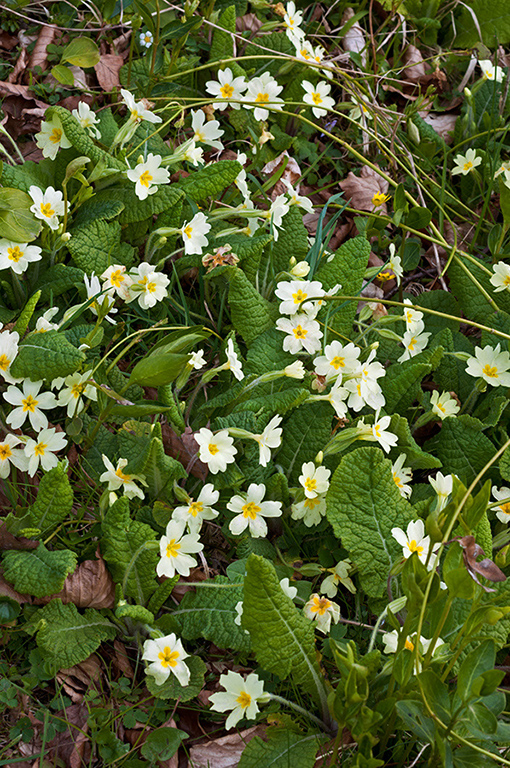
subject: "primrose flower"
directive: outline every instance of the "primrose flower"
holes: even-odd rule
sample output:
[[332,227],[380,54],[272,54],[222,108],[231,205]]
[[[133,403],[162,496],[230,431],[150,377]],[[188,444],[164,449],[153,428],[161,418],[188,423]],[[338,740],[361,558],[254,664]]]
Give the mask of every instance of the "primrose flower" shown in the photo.
[[306,278],[310,271],[310,264],[305,261],[301,261],[296,263],[296,261],[293,257],[290,261],[290,272],[294,277],[301,278]]
[[65,206],[62,192],[55,190],[51,185],[44,192],[38,187],[33,185],[29,188],[28,193],[34,202],[30,209],[38,219],[43,220],[52,230],[56,230],[59,225],[58,217],[64,215],[65,211]]
[[299,482],[304,489],[305,497],[312,499],[324,493],[329,489],[329,478],[331,474],[330,470],[322,466],[316,467],[313,461],[303,463],[301,471],[302,473],[299,477]]
[[[400,634],[398,630],[394,630],[383,634],[382,640],[385,646],[383,650],[384,654],[396,653],[399,644]],[[433,640],[420,636],[418,646],[420,656],[426,655]],[[417,641],[417,636],[415,632],[413,635],[406,637],[403,647],[403,650],[414,652]],[[418,658],[414,664],[414,673],[419,674],[422,670],[422,660]],[[444,641],[438,637],[434,647],[433,653],[435,653],[440,646],[444,645]]]
[[502,82],[506,74],[502,68],[493,65],[490,60],[479,60],[478,63],[481,69],[484,80],[491,80],[497,82]]
[[359,439],[375,442],[379,443],[385,452],[389,452],[391,448],[395,446],[398,441],[398,437],[392,433],[386,430],[391,421],[391,416],[385,416],[379,419],[379,411],[375,415],[375,420],[373,425],[365,425],[363,417],[359,420],[356,426],[359,433]]
[[172,519],[178,522],[185,521],[190,532],[195,534],[199,532],[202,526],[204,520],[213,520],[220,514],[211,506],[217,503],[219,496],[219,491],[215,490],[213,484],[207,483],[202,488],[195,502],[192,498],[187,506],[179,506],[175,508],[172,514]]
[[438,391],[436,390],[432,393],[431,398],[432,412],[440,418],[441,420],[448,417],[453,417],[457,415],[460,410],[460,407],[454,398],[447,392],[443,392],[440,396]]
[[244,372],[243,374],[241,363],[235,350],[233,340],[231,337],[227,342],[225,353],[227,357],[227,361],[224,365],[225,370],[231,370],[235,378],[240,382],[244,377]]
[[477,156],[476,149],[468,148],[465,155],[459,154],[455,156],[454,160],[455,166],[452,170],[452,175],[460,174],[467,175],[482,162],[482,158]]
[[193,138],[195,142],[199,142],[220,150],[224,148],[222,142],[217,140],[224,134],[224,130],[219,129],[220,121],[214,120],[206,121],[206,114],[201,108],[195,111],[191,109],[192,121],[192,128],[194,132]]
[[368,107],[368,103],[364,99],[360,99],[352,97],[351,96],[350,101],[355,105],[354,108],[349,111],[349,119],[360,122],[363,115],[363,120],[372,120],[373,116],[371,112]]
[[331,89],[331,84],[325,81],[321,81],[315,86],[308,81],[304,80],[302,86],[306,93],[303,98],[304,103],[312,106],[312,112],[315,117],[319,118],[326,115],[328,110],[333,108],[335,104],[335,100],[328,95]]
[[343,373],[353,373],[359,366],[359,361],[360,349],[351,342],[344,346],[343,344],[336,340],[328,344],[324,349],[324,355],[315,358],[314,363],[315,371],[317,375],[326,377],[326,381],[330,381],[339,377],[341,378]]
[[275,294],[281,301],[279,308],[280,314],[291,315],[295,315],[299,312],[309,312],[314,310],[315,306],[315,301],[306,301],[307,297],[321,298],[325,293],[321,283],[317,281],[296,280],[290,281],[281,280],[277,285],[275,290]]
[[54,160],[60,148],[65,149],[70,148],[72,145],[65,135],[60,119],[56,116],[50,121],[41,121],[41,131],[35,135],[37,145],[42,151],[43,157]]
[[172,578],[178,573],[183,576],[189,576],[190,569],[197,565],[197,560],[189,553],[198,553],[204,549],[197,533],[184,533],[188,521],[171,519],[168,523],[165,532],[160,541],[160,554],[161,558],[156,568],[157,575]]
[[153,43],[153,36],[151,32],[147,30],[147,31],[140,33],[139,40],[141,46],[147,48],[148,48],[152,47]]
[[387,266],[394,274],[397,281],[397,285],[400,285],[401,280],[403,276],[403,270],[401,261],[401,257],[395,254],[396,247],[392,242],[389,247],[389,251],[390,257]]
[[223,99],[221,101],[213,102],[213,108],[222,111],[229,106],[237,110],[241,107],[240,101],[242,100],[244,91],[246,90],[247,84],[244,76],[234,77],[231,69],[228,67],[223,70],[218,70],[218,81],[210,80],[205,83],[206,91],[214,97]]
[[348,574],[351,570],[352,564],[349,559],[338,562],[334,568],[327,569],[327,571],[330,575],[325,578],[320,587],[320,592],[327,595],[330,599],[336,596],[340,584],[344,585],[353,595],[356,591],[356,588]]
[[107,294],[112,295],[115,293],[124,300],[128,301],[130,298],[130,289],[132,285],[132,280],[126,271],[126,267],[123,265],[114,264],[109,267],[102,273],[101,278],[104,282],[103,288]]
[[[289,181],[284,181],[287,188],[287,194],[289,198],[289,205],[296,205],[306,211],[307,213],[312,214],[314,213],[314,209],[312,201],[308,197],[300,195],[298,192]],[[308,267],[307,274],[309,270],[309,265],[305,262],[304,262]]]
[[18,352],[19,333],[15,332],[3,331],[0,334],[0,373],[7,382],[14,382],[14,380],[10,374],[10,367]]
[[326,514],[327,508],[325,494],[321,494],[311,498],[306,498],[300,502],[294,503],[291,507],[291,517],[295,520],[303,520],[305,527],[312,527],[318,525]]
[[267,71],[261,75],[250,80],[247,84],[247,90],[243,98],[245,102],[255,102],[254,104],[244,103],[246,109],[254,109],[254,116],[256,120],[267,120],[269,116],[269,110],[265,106],[270,106],[272,110],[281,110],[284,102],[278,95],[283,89],[277,82]]
[[18,449],[14,447],[23,442],[19,436],[11,434],[7,434],[0,442],[0,478],[5,479],[9,476],[11,464],[25,473],[28,468],[28,459],[23,449]]
[[510,265],[508,265],[501,260],[492,267],[495,274],[490,277],[490,282],[494,287],[495,292],[506,290],[510,290]]
[[168,294],[167,287],[170,282],[169,278],[162,272],[156,272],[154,266],[146,262],[142,262],[135,268],[130,271],[129,276],[132,282],[129,288],[129,296],[127,303],[137,299],[140,307],[145,310],[155,306],[156,303],[162,301]]
[[284,19],[284,23],[286,28],[286,35],[292,39],[292,36],[300,35],[304,34],[300,28],[299,28],[303,20],[303,15],[302,11],[297,11],[295,3],[292,0],[286,4]]
[[237,515],[229,522],[229,530],[235,535],[240,535],[247,527],[253,538],[266,537],[268,529],[264,517],[279,517],[282,513],[282,503],[275,501],[263,501],[266,490],[265,485],[252,483],[249,486],[245,497],[238,495],[233,496],[226,507]]
[[138,497],[144,499],[144,492],[136,485],[136,481],[146,485],[144,477],[133,474],[125,474],[123,471],[129,461],[124,458],[120,458],[117,463],[117,467],[114,467],[112,463],[105,454],[102,454],[102,459],[107,471],[101,474],[99,478],[100,482],[108,482],[108,490],[113,492],[123,487],[124,495],[128,498]]
[[36,439],[27,439],[24,449],[25,455],[28,459],[28,473],[32,478],[40,465],[45,472],[57,466],[58,462],[55,452],[59,451],[67,445],[67,440],[63,432],[56,432],[56,428],[48,428],[40,431]]
[[[406,560],[415,552],[423,564],[426,564],[429,557],[429,551],[431,548],[430,536],[425,536],[425,530],[423,520],[419,519],[408,524],[406,532],[397,527],[391,529],[392,537],[402,546],[403,552],[403,556]],[[428,570],[432,570],[436,563],[437,557],[434,555],[441,544],[437,543],[432,546],[431,555],[428,564]]]
[[95,113],[86,102],[80,101],[78,104],[78,108],[72,110],[72,114],[78,121],[82,127],[86,129],[93,138],[100,139],[102,135],[96,125],[99,122]]
[[404,303],[406,306],[403,313],[406,324],[406,331],[419,332],[421,331],[419,329],[423,330],[423,313],[413,308],[410,299],[404,299]]
[[287,334],[283,342],[283,350],[296,354],[302,349],[312,355],[319,350],[321,346],[320,340],[323,335],[319,323],[315,320],[311,319],[304,314],[296,314],[286,318],[279,318],[276,323],[276,329]]
[[403,362],[415,356],[423,351],[426,347],[431,334],[428,332],[423,332],[419,329],[414,331],[406,331],[402,339],[402,344],[404,345],[405,349],[402,355],[398,358],[398,362]]
[[37,319],[36,324],[34,331],[39,333],[46,332],[52,330],[58,330],[60,324],[50,322],[53,318],[59,311],[59,307],[52,307],[47,310]]
[[336,624],[340,618],[340,607],[325,597],[321,597],[318,593],[313,593],[310,598],[303,608],[303,611],[306,617],[316,621],[316,628],[324,634],[328,634],[330,630],[331,621]]
[[123,102],[128,108],[130,112],[130,120],[139,125],[143,120],[154,124],[162,122],[162,118],[150,111],[147,107],[149,103],[146,99],[142,99],[140,102],[136,102],[134,96],[130,92],[125,89],[120,90]]
[[181,230],[181,234],[183,238],[185,254],[201,254],[203,250],[208,244],[207,234],[210,230],[211,226],[208,222],[206,217],[202,212],[198,212],[189,222],[185,222]]
[[60,392],[58,398],[58,405],[67,407],[67,415],[71,417],[75,416],[83,410],[84,406],[84,398],[95,401],[97,401],[97,389],[92,385],[88,383],[91,378],[93,371],[91,369],[82,374],[76,372],[66,377],[64,381],[65,386]]
[[245,679],[238,673],[229,670],[227,674],[220,675],[220,684],[227,690],[213,694],[208,698],[212,705],[211,710],[219,712],[231,711],[224,726],[228,730],[236,726],[239,721],[244,717],[248,719],[254,719],[259,711],[258,704],[266,703],[269,699],[269,695],[265,693],[263,683],[255,673],[249,674]]
[[297,379],[302,380],[306,374],[306,370],[302,362],[298,360],[284,368],[284,375],[288,377]]
[[98,316],[98,312],[106,310],[108,314],[103,318],[113,325],[117,322],[108,315],[118,312],[117,308],[113,307],[115,300],[109,293],[102,293],[103,289],[97,276],[92,272],[89,280],[88,276],[84,273],[84,283],[87,295],[87,300],[94,299],[88,308],[94,315]]
[[[497,508],[496,516],[499,521],[507,525],[510,521],[510,501],[500,504]],[[492,486],[492,495],[496,501],[502,501],[506,499],[510,499],[510,488],[506,487],[497,488],[497,486]],[[0,452],[1,450],[1,444],[0,446]]]
[[345,418],[347,414],[347,403],[346,401],[349,396],[349,390],[341,385],[341,378],[338,378],[334,383],[330,390],[327,394],[312,396],[317,400],[327,400],[333,407],[338,418],[341,419]]
[[430,477],[428,478],[429,482],[436,493],[438,498],[438,511],[441,511],[446,506],[448,498],[452,492],[453,486],[453,476],[452,474],[445,476],[440,472],[438,471],[435,478]]
[[401,453],[392,466],[392,477],[400,493],[404,498],[408,498],[412,492],[412,486],[405,484],[412,480],[412,471],[409,467],[404,467],[404,464],[407,459],[406,453]]
[[282,578],[279,583],[282,590],[286,596],[293,600],[296,596],[298,591],[296,587],[291,586],[289,578]]
[[38,261],[42,259],[42,250],[37,246],[32,246],[27,244],[17,243],[2,239],[0,242],[0,270],[11,268],[13,272],[19,275],[25,272],[28,267],[29,263]]
[[135,193],[140,200],[145,200],[148,196],[157,193],[159,184],[166,184],[170,182],[169,170],[161,167],[161,155],[156,155],[149,153],[145,162],[141,162],[136,165],[134,169],[130,169],[126,173],[128,179],[135,183]]
[[195,167],[205,162],[203,156],[203,150],[201,147],[197,147],[195,141],[191,138],[179,146],[176,156],[184,161],[192,163]]
[[196,370],[200,370],[206,363],[204,356],[204,350],[199,350],[195,352],[191,352],[187,365]]
[[18,429],[23,425],[28,417],[33,430],[37,432],[48,427],[48,420],[43,410],[55,408],[58,405],[54,394],[50,392],[39,393],[43,382],[39,381],[34,382],[29,379],[24,379],[22,389],[19,389],[13,385],[9,386],[3,397],[10,405],[17,406],[7,415],[6,422],[14,429]]
[[233,438],[228,434],[228,430],[221,430],[214,435],[208,428],[201,428],[194,436],[199,446],[199,457],[200,461],[208,465],[209,471],[213,474],[220,472],[224,472],[229,464],[234,462],[237,451],[233,444]]
[[494,348],[487,344],[483,349],[479,347],[475,347],[475,357],[472,356],[467,360],[466,373],[477,378],[481,378],[489,384],[493,386],[510,386],[510,374],[508,370],[510,367],[510,356],[507,350],[501,352],[500,343]]
[[181,686],[185,687],[189,684],[190,676],[190,670],[183,660],[190,656],[184,651],[181,640],[177,638],[175,634],[171,633],[170,635],[152,640],[148,639],[144,643],[142,659],[151,662],[146,669],[146,674],[153,676],[157,685],[162,685],[168,678],[171,672],[175,675]]
[[281,443],[282,428],[278,427],[282,420],[282,416],[275,415],[266,426],[261,434],[255,435],[253,436],[259,445],[259,464],[265,467],[271,459],[271,449],[278,447]]

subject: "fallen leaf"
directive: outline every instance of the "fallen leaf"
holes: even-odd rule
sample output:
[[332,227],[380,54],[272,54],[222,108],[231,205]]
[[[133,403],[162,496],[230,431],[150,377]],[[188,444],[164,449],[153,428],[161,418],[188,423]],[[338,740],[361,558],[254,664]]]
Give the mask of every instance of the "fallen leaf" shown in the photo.
[[2,48],[9,51],[14,49],[19,45],[19,41],[17,37],[8,33],[4,30],[0,30],[0,48]]
[[5,597],[11,598],[21,604],[24,603],[29,603],[33,600],[29,595],[20,593],[15,590],[10,583],[5,580],[3,573],[3,569],[0,568],[0,596]]
[[403,77],[410,82],[417,83],[421,81],[426,75],[425,64],[424,64],[422,55],[419,49],[413,45],[408,45],[403,55],[403,59],[405,66],[402,72]]
[[101,662],[97,654],[93,654],[79,664],[67,669],[61,669],[56,675],[57,680],[63,687],[74,703],[78,703],[82,701],[88,689],[100,680],[101,676]]
[[423,120],[435,130],[437,134],[443,138],[446,144],[451,144],[453,141],[453,133],[458,116],[457,114],[447,113],[438,114],[432,113],[424,114],[418,113],[422,116]]
[[193,768],[236,768],[247,743],[256,736],[264,736],[266,732],[266,726],[258,725],[246,730],[227,735],[221,738],[198,744],[190,749],[190,761]]
[[[490,581],[495,582],[501,582],[508,579],[501,569],[490,559],[485,557],[485,553],[481,546],[476,543],[474,536],[469,535],[457,539],[463,551],[463,558],[467,571],[473,580],[483,588],[487,592],[495,592],[496,590],[487,587],[480,582],[476,575],[477,573]],[[477,563],[477,558],[481,556],[485,558]]]
[[41,27],[36,43],[32,52],[28,66],[29,69],[33,69],[35,66],[39,66],[43,71],[47,68],[48,62],[47,46],[53,43],[55,37],[57,32],[57,26],[51,25],[46,25]]
[[22,537],[16,537],[8,531],[4,522],[0,523],[0,550],[10,550],[14,549],[19,550],[29,550],[37,548],[40,542]]
[[241,33],[247,31],[257,34],[259,30],[262,25],[262,21],[253,13],[248,13],[236,19],[236,32],[240,34]]
[[267,175],[271,175],[276,171],[281,168],[282,164],[287,161],[285,168],[280,178],[273,187],[271,194],[272,201],[279,195],[287,192],[287,182],[294,186],[302,174],[300,167],[295,159],[288,154],[287,149],[274,159],[270,161],[263,167],[262,172]]
[[9,74],[8,78],[8,82],[12,83],[16,83],[20,77],[27,69],[28,57],[27,48],[22,48],[13,68]]
[[358,177],[353,172],[349,172],[347,178],[339,183],[340,188],[345,192],[346,198],[350,200],[351,206],[359,210],[371,212],[375,210],[379,213],[383,214],[387,214],[387,207],[385,202],[381,205],[375,206],[372,200],[375,194],[380,193],[385,194],[388,190],[388,182],[383,178],[374,170],[367,166],[363,166]]
[[162,424],[162,435],[165,452],[180,462],[191,475],[205,481],[208,473],[208,467],[198,459],[199,446],[194,438],[194,434],[191,428],[187,427],[184,433],[179,437],[168,424]]
[[117,667],[120,672],[130,679],[134,679],[134,672],[127,653],[125,645],[117,639],[114,642],[114,649],[115,653],[112,659],[113,664]]
[[36,599],[36,604],[46,604],[56,598],[60,598],[63,603],[73,603],[80,608],[113,608],[115,604],[115,587],[110,574],[106,567],[103,559],[100,555],[97,560],[88,560],[81,563],[74,572],[67,577],[62,590],[57,594]]
[[[354,52],[360,54],[363,66],[366,66],[367,60],[365,32],[357,20],[341,40],[344,51],[349,52]],[[353,8],[347,8],[344,12],[341,21],[342,26],[346,24],[355,14]]]
[[122,56],[113,54],[104,54],[94,68],[98,82],[101,87],[104,91],[110,91],[120,86],[119,74],[120,68],[124,65],[124,60]]

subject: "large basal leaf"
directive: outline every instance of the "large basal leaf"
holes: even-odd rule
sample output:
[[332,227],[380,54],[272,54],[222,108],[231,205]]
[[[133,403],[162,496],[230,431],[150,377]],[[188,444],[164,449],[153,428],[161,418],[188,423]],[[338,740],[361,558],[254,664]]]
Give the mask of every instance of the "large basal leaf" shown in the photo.
[[68,574],[75,570],[77,562],[77,555],[68,549],[49,551],[42,542],[36,550],[26,551],[11,550],[4,553],[3,558],[4,575],[6,580],[11,583],[18,592],[39,597],[51,595],[60,591]]
[[228,298],[233,325],[249,347],[260,334],[274,327],[275,321],[278,315],[276,305],[272,305],[262,297],[240,269],[232,269],[231,274]]
[[250,348],[247,353],[245,370],[246,374],[253,373],[260,375],[266,372],[274,370],[282,370],[287,366],[295,362],[295,357],[288,352],[283,350],[282,341],[282,333],[275,328],[273,328],[261,334],[260,334]]
[[258,735],[250,741],[244,750],[237,768],[313,768],[316,764],[316,755],[322,740],[320,734],[303,734],[280,728],[276,729],[272,728],[268,730],[268,741],[263,741]]
[[129,267],[132,261],[126,264],[124,260],[119,260],[121,225],[117,222],[109,222],[102,220],[96,220],[75,228],[72,233],[72,238],[67,245],[76,265],[90,275],[93,271],[98,277],[112,264],[122,264]]
[[57,466],[44,474],[40,482],[36,499],[29,511],[30,518],[27,527],[38,528],[43,533],[55,527],[64,520],[71,513],[73,502],[73,491],[63,464],[61,461]]
[[38,645],[47,657],[61,668],[68,668],[85,660],[96,650],[103,641],[113,639],[117,632],[117,628],[97,610],[89,608],[81,614],[73,603],[63,604],[60,599],[54,599],[37,613],[38,627],[36,639]]
[[76,286],[82,286],[84,283],[84,273],[81,269],[62,264],[56,264],[44,272],[40,277],[37,284],[41,292],[41,303],[50,301]]
[[[456,24],[457,34],[453,42],[456,47],[467,48],[477,45],[481,40],[477,29],[480,29],[483,41],[487,46],[492,47],[499,45],[504,45],[510,41],[510,20],[506,4],[500,0],[471,0],[467,7],[461,7],[461,15]],[[477,19],[476,26],[473,17]],[[496,85],[492,81],[489,85]]]
[[84,353],[70,343],[64,334],[54,330],[43,333],[33,333],[26,337],[19,346],[18,353],[9,370],[14,378],[28,378],[34,381],[46,380],[50,381],[58,377],[64,377],[75,372],[80,365],[85,359]]
[[466,269],[494,300],[499,309],[510,312],[510,296],[506,296],[504,292],[495,293],[489,277],[481,266],[477,267],[473,262],[458,257],[452,263],[448,270],[449,283],[450,289],[459,302],[463,312],[468,318],[485,325],[487,319],[496,310],[487,300],[479,288],[467,274]]
[[321,671],[317,661],[313,623],[302,614],[294,605],[291,599],[282,591],[274,567],[268,560],[252,553],[247,560],[244,587],[242,626],[249,631],[255,656],[262,667],[284,679],[290,676],[295,683],[303,687],[313,698],[324,707],[326,693]]
[[234,34],[236,31],[236,9],[234,3],[225,9],[218,19],[217,26],[214,30],[212,44],[210,49],[209,60],[213,62],[220,59],[234,57]]
[[105,516],[102,526],[101,550],[115,582],[121,584],[125,596],[134,597],[139,604],[144,604],[157,587],[155,570],[159,557],[154,531],[150,526],[131,519],[129,512],[129,503],[126,497],[122,497],[111,506]]
[[223,160],[194,172],[180,182],[180,187],[186,196],[197,202],[202,201],[209,197],[215,197],[221,193],[226,187],[230,185],[241,171],[242,167],[238,161],[232,160]]
[[[496,452],[496,448],[486,435],[481,430],[485,426],[476,419],[466,415],[462,415],[458,417],[450,417],[443,420],[440,433],[427,441],[425,445],[426,449],[441,460],[444,468],[443,472],[456,474],[468,487],[475,477]],[[492,467],[488,474],[489,478],[495,471]]]
[[386,370],[386,374],[381,380],[381,388],[386,399],[385,410],[389,413],[404,413],[412,404],[416,400],[421,398],[421,383],[424,377],[437,367],[442,359],[444,350],[439,346],[432,350],[427,350],[414,358],[403,363],[395,363]]
[[218,576],[211,580],[207,581],[194,592],[187,592],[177,609],[172,613],[172,617],[177,619],[181,627],[181,634],[184,639],[189,640],[204,638],[214,643],[217,647],[226,649],[247,652],[251,646],[249,637],[240,626],[236,625],[234,621],[238,614],[235,609],[236,604],[243,599],[243,591],[242,576],[237,584],[224,576]]
[[51,121],[55,115],[60,119],[65,134],[67,138],[78,151],[81,155],[89,157],[93,163],[104,163],[106,167],[122,171],[126,171],[126,165],[121,161],[114,158],[107,152],[96,145],[90,137],[85,128],[83,128],[75,117],[66,108],[59,106],[49,107],[44,118]]
[[266,285],[268,281],[273,279],[280,272],[288,270],[290,266],[289,261],[292,256],[298,261],[304,259],[308,250],[308,233],[303,223],[303,216],[297,205],[292,205],[287,213],[283,218],[281,227],[276,241],[266,247],[259,269],[258,285]]
[[327,516],[335,533],[349,553],[350,558],[358,565],[361,585],[369,597],[381,597],[385,592],[390,569],[402,556],[402,548],[391,535],[391,528],[396,527],[406,529],[408,523],[415,518],[412,507],[401,495],[392,477],[391,462],[385,458],[380,448],[363,447],[353,451],[345,456],[333,475],[327,496]]
[[313,461],[318,452],[323,449],[331,435],[331,425],[334,412],[328,403],[312,403],[303,406],[292,412],[288,419],[283,426],[284,432],[282,445],[277,454],[277,461],[282,467],[288,479],[293,483],[297,483],[304,462]]
[[180,684],[175,675],[171,674],[165,682],[161,685],[157,684],[153,676],[147,675],[145,681],[149,692],[159,699],[166,699],[179,700],[183,702],[189,701],[197,696],[204,686],[204,677],[206,670],[206,666],[203,660],[198,656],[191,655],[184,660],[190,671],[190,680],[188,685],[184,687]]
[[407,419],[399,414],[395,413],[391,416],[391,422],[388,430],[398,437],[398,443],[395,451],[403,452],[407,455],[405,465],[413,469],[427,469],[440,468],[442,465],[441,461],[433,455],[425,451],[417,444],[412,435]]

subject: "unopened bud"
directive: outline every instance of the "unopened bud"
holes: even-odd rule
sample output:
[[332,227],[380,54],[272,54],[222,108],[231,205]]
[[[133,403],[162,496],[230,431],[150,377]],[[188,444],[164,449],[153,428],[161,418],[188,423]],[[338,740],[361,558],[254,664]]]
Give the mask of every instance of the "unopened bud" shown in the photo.
[[316,465],[321,465],[323,461],[324,457],[324,455],[323,451],[319,451],[314,460]]
[[72,237],[71,233],[67,232],[64,232],[61,236],[61,241],[64,243],[68,242],[71,238]]

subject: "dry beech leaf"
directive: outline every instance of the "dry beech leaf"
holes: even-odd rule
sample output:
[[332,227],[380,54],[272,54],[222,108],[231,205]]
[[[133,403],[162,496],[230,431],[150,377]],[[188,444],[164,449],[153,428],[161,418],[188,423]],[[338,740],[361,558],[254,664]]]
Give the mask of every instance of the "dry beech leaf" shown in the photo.
[[124,65],[124,60],[122,56],[113,54],[103,54],[98,62],[94,67],[97,79],[99,84],[104,91],[110,91],[120,86],[119,74],[120,68]]
[[110,574],[100,556],[97,560],[87,560],[80,564],[73,573],[67,577],[62,590],[57,594],[37,599],[36,604],[45,604],[56,598],[60,598],[63,603],[73,603],[80,608],[113,608],[115,604],[115,588]]
[[198,459],[199,446],[194,437],[194,434],[190,427],[186,427],[185,432],[179,437],[169,425],[163,423],[162,428],[162,435],[165,452],[177,460],[183,465],[187,472],[203,481],[206,479],[208,472],[208,467]]
[[[477,573],[490,581],[495,582],[500,582],[505,581],[507,577],[499,567],[491,560],[485,557],[485,553],[481,546],[477,544],[473,536],[467,536],[457,539],[462,548],[464,563],[471,578],[487,592],[495,592],[496,590],[487,587],[480,582],[476,575]],[[483,557],[482,561],[476,562],[479,556]]]
[[125,675],[129,679],[133,679],[134,675],[134,672],[130,661],[124,644],[117,639],[114,642],[114,649],[115,653],[112,659],[113,664],[118,668],[121,673]]
[[5,597],[11,598],[21,604],[24,603],[29,603],[33,600],[29,595],[20,593],[15,590],[10,583],[5,580],[3,573],[3,569],[0,568],[0,596]]
[[9,74],[8,78],[8,82],[12,83],[16,83],[22,74],[26,71],[28,62],[28,54],[26,48],[22,48],[18,58],[13,68]]
[[241,33],[247,31],[251,32],[255,34],[257,33],[262,25],[262,23],[254,13],[248,13],[236,19],[236,32]]
[[61,684],[74,703],[78,703],[82,701],[85,694],[89,687],[95,683],[99,682],[101,675],[101,662],[97,654],[93,654],[79,664],[67,669],[60,669],[56,676],[57,681]]
[[266,731],[265,726],[259,725],[243,731],[225,736],[217,739],[199,744],[191,748],[190,753],[190,761],[194,768],[234,768],[238,765],[241,756],[248,742],[256,736],[264,736]]
[[444,140],[446,144],[451,144],[453,141],[453,133],[458,116],[457,114],[451,113],[447,113],[437,114],[433,113],[423,114],[419,113],[425,122],[433,128],[440,137]]
[[35,66],[39,66],[43,71],[47,68],[48,61],[47,46],[53,43],[55,37],[57,32],[57,27],[52,25],[46,25],[41,27],[36,43],[32,52],[28,66],[29,69],[33,69]]
[[295,159],[289,155],[287,151],[285,150],[273,160],[268,162],[263,168],[262,172],[268,175],[272,174],[280,168],[283,163],[287,160],[285,168],[280,178],[276,183],[271,192],[271,199],[274,200],[279,195],[287,192],[287,182],[294,186],[301,175],[301,171],[300,167]]
[[350,171],[345,180],[339,183],[340,188],[344,191],[346,198],[350,200],[351,206],[357,209],[369,212],[376,211],[384,215],[387,211],[386,203],[375,207],[372,199],[376,193],[386,193],[388,189],[388,182],[384,179],[375,171],[367,166],[362,167],[359,177]]
[[0,523],[0,550],[29,550],[37,548],[40,542],[22,537],[16,537],[8,531],[4,523]]
[[405,66],[402,72],[402,76],[407,80],[414,83],[420,82],[426,75],[426,70],[420,50],[413,45],[409,45],[404,52],[403,59]]
[[[357,20],[351,27],[341,41],[344,51],[348,52],[352,51],[361,55],[361,59],[363,66],[366,66],[367,61],[366,44],[366,40],[364,31]],[[346,24],[355,14],[353,8],[347,8],[344,12],[341,21],[342,26]]]

